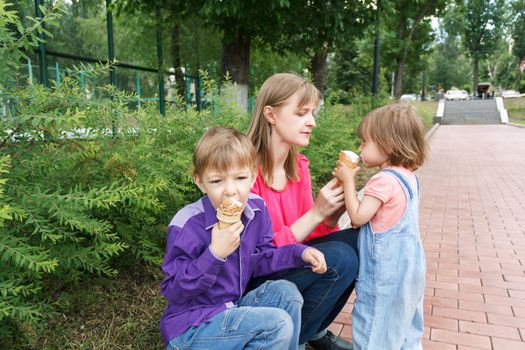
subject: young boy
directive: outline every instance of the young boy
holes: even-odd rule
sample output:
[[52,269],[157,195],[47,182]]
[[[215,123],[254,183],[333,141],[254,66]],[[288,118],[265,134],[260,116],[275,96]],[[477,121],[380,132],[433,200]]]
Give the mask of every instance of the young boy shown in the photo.
[[[251,142],[245,135],[232,128],[218,127],[209,130],[203,135],[193,153],[194,181],[204,194],[200,200],[185,207],[176,214],[169,225],[166,254],[163,264],[165,278],[161,285],[161,292],[169,303],[160,322],[162,336],[169,349],[204,348],[231,349],[253,348],[264,349],[298,349],[302,297],[293,283],[283,280],[269,281],[243,296],[250,278],[309,264],[314,272],[323,273],[327,270],[324,255],[316,249],[299,244],[290,245],[277,248],[272,243],[273,235],[272,226],[266,206],[261,198],[249,193],[256,177],[255,151]],[[216,210],[225,198],[232,198],[243,205],[242,219],[223,229],[219,228]]]

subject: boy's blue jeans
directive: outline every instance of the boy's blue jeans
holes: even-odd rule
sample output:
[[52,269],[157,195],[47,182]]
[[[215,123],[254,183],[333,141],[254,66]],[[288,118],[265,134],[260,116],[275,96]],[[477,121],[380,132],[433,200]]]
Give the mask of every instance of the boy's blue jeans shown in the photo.
[[167,350],[189,349],[219,349],[223,350],[236,349],[297,349],[298,347],[301,318],[301,309],[303,302],[303,298],[293,283],[283,280],[267,281],[241,298],[238,303],[238,307],[228,309],[215,316],[209,321],[189,329],[181,335],[170,340]]
[[310,241],[305,243],[318,249],[324,254],[327,264],[327,272],[321,275],[312,272],[310,268],[301,268],[288,270],[284,273],[277,273],[272,275],[254,279],[250,282],[252,286],[256,286],[267,279],[285,279],[294,283],[304,298],[304,304],[302,310],[302,321],[299,345],[311,340],[321,331],[325,330],[333,321],[344,306],[354,287],[354,282],[358,268],[358,258],[354,246],[357,240],[357,230],[343,230],[322,238]]

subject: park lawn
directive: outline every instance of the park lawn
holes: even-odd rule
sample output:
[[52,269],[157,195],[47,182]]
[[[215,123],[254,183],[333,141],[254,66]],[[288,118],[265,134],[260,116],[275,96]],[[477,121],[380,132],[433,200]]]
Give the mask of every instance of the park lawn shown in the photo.
[[518,98],[508,98],[503,100],[506,111],[507,110],[509,117],[509,121],[513,123],[525,124],[525,97]]
[[436,114],[438,105],[438,101],[432,101],[415,101],[411,102],[418,111],[423,120],[426,131],[430,130],[433,125],[433,119]]
[[[431,100],[427,101],[412,101],[408,102],[416,108],[423,120],[426,131],[430,130],[433,125],[433,119],[436,114],[438,105],[438,101]],[[348,113],[352,111],[352,105],[344,105],[343,109]]]

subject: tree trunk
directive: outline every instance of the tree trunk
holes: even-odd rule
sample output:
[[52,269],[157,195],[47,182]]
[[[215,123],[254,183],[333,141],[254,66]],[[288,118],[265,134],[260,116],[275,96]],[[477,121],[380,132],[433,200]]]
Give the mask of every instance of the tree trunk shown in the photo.
[[476,94],[478,94],[479,73],[479,59],[476,57],[474,57],[473,60],[473,92]]
[[395,99],[399,99],[401,97],[403,90],[403,79],[405,67],[405,59],[400,59],[398,62],[394,80],[394,95]]
[[[399,52],[399,55],[396,59],[397,66],[394,77],[394,88],[393,95],[395,99],[399,99],[403,92],[403,81],[405,66],[407,52],[405,47],[401,49],[403,50]],[[411,34],[406,34],[407,21],[406,17],[402,15],[399,19],[397,27],[397,37],[399,40],[410,41],[411,39]]]
[[[519,68],[518,71],[516,75],[515,82],[515,90],[521,92],[520,89],[522,72]],[[518,62],[518,66],[522,63],[525,58],[525,57],[519,57]]]
[[177,20],[172,20],[171,37],[172,45],[170,55],[171,53],[171,57],[172,65],[174,69],[175,81],[175,87],[176,93],[180,100],[183,101],[185,97],[185,90],[186,86],[183,72],[182,71],[182,67],[180,55],[180,25]]
[[310,61],[310,65],[314,80],[314,85],[322,92],[324,92],[325,85],[326,69],[327,49],[323,46],[320,50],[316,52]]
[[[225,77],[228,76],[234,85],[227,88],[220,92],[224,97],[226,92],[228,96],[233,98],[243,110],[248,111],[248,84],[249,74],[250,52],[250,47],[251,41],[249,37],[243,37],[242,35],[238,34],[233,41],[227,41],[223,39],[221,58],[221,71],[223,82],[225,81]],[[233,89],[233,96],[229,95],[231,89]]]

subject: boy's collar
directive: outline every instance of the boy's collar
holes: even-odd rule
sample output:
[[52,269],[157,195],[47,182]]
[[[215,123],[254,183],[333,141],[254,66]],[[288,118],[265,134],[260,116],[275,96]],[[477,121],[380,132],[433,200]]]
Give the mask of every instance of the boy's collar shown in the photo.
[[[204,195],[202,198],[204,208],[205,218],[205,230],[211,230],[214,224],[218,222],[216,214],[216,210],[213,206],[207,195]],[[249,220],[252,220],[255,215],[255,210],[260,210],[257,208],[252,208],[250,205],[250,201],[249,198],[243,213]]]

